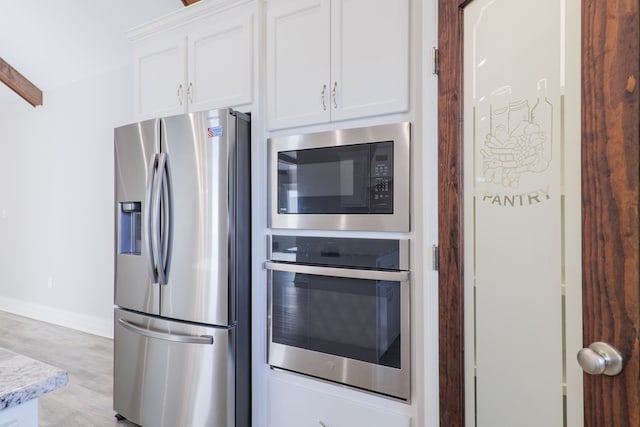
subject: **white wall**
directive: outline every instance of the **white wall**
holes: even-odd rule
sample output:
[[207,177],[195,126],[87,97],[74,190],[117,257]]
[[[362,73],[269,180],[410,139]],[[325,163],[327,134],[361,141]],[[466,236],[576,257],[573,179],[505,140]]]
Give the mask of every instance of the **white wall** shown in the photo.
[[131,96],[133,92],[132,69],[128,67],[44,93],[44,106],[35,108],[21,101],[0,107],[0,309],[106,336],[112,336],[113,276],[113,128],[132,121],[133,107]]

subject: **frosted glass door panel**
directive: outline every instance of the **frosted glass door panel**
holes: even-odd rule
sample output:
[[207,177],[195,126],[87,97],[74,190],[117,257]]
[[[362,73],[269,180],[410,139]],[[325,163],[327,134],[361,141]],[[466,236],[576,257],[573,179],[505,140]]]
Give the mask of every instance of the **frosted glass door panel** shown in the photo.
[[566,290],[572,286],[571,297],[580,289],[580,267],[579,236],[574,229],[580,225],[579,134],[570,133],[565,120],[578,123],[574,115],[579,114],[579,100],[568,103],[572,110],[567,120],[566,81],[579,82],[579,72],[567,79],[566,10],[568,0],[474,0],[464,10],[464,29],[465,275],[465,304],[467,363],[467,406],[476,410],[468,411],[468,424],[483,427],[561,427],[567,424],[566,335],[580,336],[579,326],[567,315]]

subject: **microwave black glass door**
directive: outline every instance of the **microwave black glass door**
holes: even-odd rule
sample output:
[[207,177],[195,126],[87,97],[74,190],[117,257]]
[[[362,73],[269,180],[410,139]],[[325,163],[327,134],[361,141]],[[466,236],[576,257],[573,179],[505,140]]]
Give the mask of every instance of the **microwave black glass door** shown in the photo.
[[272,340],[277,343],[399,369],[401,364],[400,354],[401,334],[401,307],[400,282],[354,279],[279,271],[273,271],[272,306]]
[[278,152],[278,214],[393,214],[393,141],[381,142]]

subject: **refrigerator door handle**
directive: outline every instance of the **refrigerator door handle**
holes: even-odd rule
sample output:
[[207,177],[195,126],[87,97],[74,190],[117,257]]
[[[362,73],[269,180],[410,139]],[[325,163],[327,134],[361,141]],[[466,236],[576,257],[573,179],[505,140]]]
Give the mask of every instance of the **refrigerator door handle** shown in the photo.
[[164,166],[159,173],[162,174],[162,217],[163,225],[161,235],[161,241],[160,254],[162,261],[162,269],[163,279],[161,284],[168,284],[171,256],[172,252],[173,232],[173,198],[171,174],[169,158],[168,154],[162,154],[164,157]]
[[214,341],[213,337],[209,335],[196,336],[192,335],[188,335],[174,334],[147,329],[134,324],[124,319],[120,318],[118,322],[121,326],[130,331],[150,338],[151,338],[180,343],[213,345]]
[[145,243],[146,251],[148,255],[147,259],[151,277],[154,284],[158,281],[155,257],[153,228],[154,220],[153,216],[155,211],[152,205],[153,203],[153,190],[157,175],[158,158],[158,154],[155,154],[152,159],[149,166],[148,184],[146,191],[145,233]]
[[161,152],[158,156],[158,161],[156,171],[156,181],[153,189],[152,224],[152,250],[156,268],[157,276],[157,283],[161,284],[166,284],[164,261],[162,250],[162,231],[161,222],[163,219],[161,215],[163,195],[166,161],[166,154]]

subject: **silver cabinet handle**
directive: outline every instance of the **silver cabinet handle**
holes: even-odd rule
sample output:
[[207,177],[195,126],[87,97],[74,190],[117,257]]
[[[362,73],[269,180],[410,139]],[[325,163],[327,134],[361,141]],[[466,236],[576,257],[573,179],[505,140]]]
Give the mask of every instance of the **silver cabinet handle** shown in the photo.
[[319,425],[322,427],[328,427],[327,424],[326,425],[323,421],[319,421]]
[[586,373],[593,375],[598,375],[602,374],[610,376],[618,375],[623,370],[623,358],[620,352],[612,346],[603,342],[593,342],[588,348],[584,348],[579,351],[577,355],[578,361],[580,365]]
[[177,95],[180,107],[181,105],[182,107],[183,103],[182,95],[183,89],[182,84],[179,84],[177,91]]
[[334,110],[338,108],[337,99],[337,85],[338,85],[337,81],[335,81],[332,90],[332,96]]
[[187,91],[187,94],[189,101],[190,104],[193,104],[193,85],[190,81]]
[[156,331],[144,328],[134,324],[126,320],[119,318],[118,323],[126,329],[130,331],[147,337],[180,343],[206,344],[210,345],[214,343],[213,337],[208,335],[197,336],[189,335],[174,334]]
[[321,99],[322,103],[323,111],[326,111],[327,110],[326,99],[326,93],[327,85],[325,84],[323,84],[323,86],[321,94]]
[[277,271],[281,271],[326,276],[361,279],[371,280],[404,282],[409,280],[410,275],[408,271],[392,271],[370,270],[359,270],[346,268],[324,267],[272,262],[267,260],[264,264],[265,269]]

